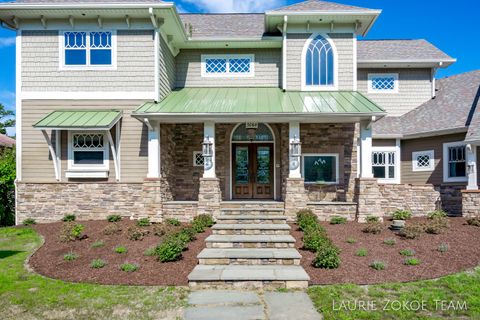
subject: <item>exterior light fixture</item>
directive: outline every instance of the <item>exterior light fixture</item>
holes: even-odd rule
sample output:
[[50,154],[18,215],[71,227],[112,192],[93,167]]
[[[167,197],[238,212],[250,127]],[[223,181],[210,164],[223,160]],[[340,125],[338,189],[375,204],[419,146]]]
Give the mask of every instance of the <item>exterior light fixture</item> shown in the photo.
[[299,139],[295,134],[294,137],[290,143],[291,151],[291,156],[294,157],[300,157],[301,155],[301,143]]

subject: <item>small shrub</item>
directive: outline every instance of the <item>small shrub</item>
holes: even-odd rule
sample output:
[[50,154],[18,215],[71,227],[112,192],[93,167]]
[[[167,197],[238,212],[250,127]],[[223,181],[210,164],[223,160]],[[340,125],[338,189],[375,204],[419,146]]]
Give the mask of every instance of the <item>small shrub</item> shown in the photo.
[[308,230],[304,232],[303,241],[303,248],[307,250],[312,251],[314,252],[318,250],[319,247],[325,245],[329,245],[331,244],[330,240],[326,237],[325,233],[320,229],[319,229],[309,228],[311,229],[306,229]]
[[169,237],[155,249],[155,253],[159,261],[164,262],[174,261],[179,259],[184,248],[184,244],[181,240],[176,237]]
[[75,223],[73,222],[66,222],[64,225],[60,235],[60,240],[63,242],[73,241],[81,239],[85,237],[83,234],[84,226],[85,225]]
[[427,222],[424,227],[425,232],[431,234],[441,234],[444,230],[448,228],[448,219],[445,217],[434,217]]
[[135,241],[139,241],[143,240],[144,237],[149,234],[149,231],[136,227],[129,227],[127,230],[127,236],[129,240]]
[[196,239],[196,234],[195,229],[191,227],[188,227],[183,229],[177,234],[181,234],[184,238],[188,240],[187,242],[188,242],[192,241]]
[[300,210],[297,214],[297,223],[299,227],[300,230],[304,231],[309,228],[314,227],[318,224],[318,218],[312,211],[308,209],[303,209],[305,210]]
[[78,257],[79,256],[72,252],[70,252],[66,254],[63,257],[63,259],[66,261],[72,261],[77,259]]
[[129,263],[125,263],[120,266],[120,270],[126,272],[134,272],[138,270],[139,266],[137,264]]
[[313,266],[317,268],[334,269],[339,267],[340,263],[339,253],[339,249],[332,245],[324,245],[319,247],[315,258],[313,261]]
[[355,244],[356,242],[357,241],[353,238],[349,238],[345,241],[350,244]]
[[76,220],[76,218],[75,214],[69,214],[65,215],[62,219],[63,222],[71,222]]
[[367,224],[369,222],[380,222],[380,221],[379,217],[373,216],[368,216],[367,218],[366,216],[366,220]]
[[415,251],[410,249],[403,249],[399,251],[399,254],[403,256],[413,256],[415,255]]
[[381,222],[373,220],[369,220],[366,225],[363,229],[362,231],[365,233],[377,234],[381,233],[382,229],[383,226]]
[[410,211],[406,210],[397,210],[392,214],[392,218],[395,220],[406,220],[411,218],[412,214]]
[[445,211],[441,210],[435,210],[435,211],[428,213],[427,216],[429,219],[440,218],[445,218],[447,217],[447,213]]
[[438,250],[439,252],[444,253],[448,251],[449,249],[449,245],[447,243],[443,243],[439,245]]
[[90,267],[95,269],[99,269],[104,267],[107,264],[106,261],[105,261],[101,259],[95,259],[90,263]]
[[193,222],[196,222],[201,224],[206,227],[211,227],[216,223],[211,215],[203,214],[197,215],[199,216],[194,217]]
[[403,237],[409,239],[415,239],[419,237],[423,232],[424,230],[424,226],[420,224],[412,224],[406,226],[401,230],[399,234]]
[[330,224],[345,224],[347,221],[348,220],[344,217],[334,216],[336,217],[332,217],[330,221]]
[[150,247],[146,249],[143,254],[145,256],[154,256],[155,254],[155,249],[157,248],[153,247]]
[[385,239],[383,242],[383,244],[389,245],[390,246],[394,246],[396,244],[396,240],[394,239]]
[[36,220],[32,218],[28,218],[24,220],[23,220],[22,224],[25,226],[29,226],[34,225],[36,224]]
[[166,222],[167,224],[175,226],[180,226],[180,224],[181,224],[179,220],[172,218],[171,219],[167,219]]
[[100,248],[105,246],[103,245],[105,245],[103,241],[97,241],[93,243],[92,243],[91,247],[94,248]]
[[150,226],[151,224],[150,219],[148,218],[141,218],[136,222],[137,226],[141,227]]
[[414,266],[418,265],[422,262],[419,259],[415,258],[409,258],[407,259],[406,259],[404,263],[405,265]]
[[118,234],[121,233],[122,230],[120,226],[116,223],[111,223],[113,224],[108,224],[103,230],[103,234],[108,235]]
[[119,215],[111,215],[107,216],[107,221],[110,222],[117,222],[121,221],[121,216]]
[[478,227],[480,227],[480,217],[472,217],[467,219],[467,224],[470,225]]
[[357,250],[356,255],[356,256],[363,257],[364,257],[368,255],[368,250],[364,248],[361,248]]
[[128,252],[128,249],[126,247],[122,246],[119,246],[115,248],[114,251],[119,254],[123,254]]
[[384,270],[386,268],[386,264],[384,262],[380,261],[374,261],[369,265],[372,269],[379,270]]

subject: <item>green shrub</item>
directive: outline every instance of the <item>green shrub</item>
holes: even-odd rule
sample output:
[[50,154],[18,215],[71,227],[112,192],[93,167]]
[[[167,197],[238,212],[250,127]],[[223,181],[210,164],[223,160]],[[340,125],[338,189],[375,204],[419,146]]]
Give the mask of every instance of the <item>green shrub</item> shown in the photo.
[[108,224],[103,230],[103,234],[108,235],[118,234],[121,233],[122,230],[120,226],[116,223],[110,223],[112,224]]
[[213,226],[215,223],[215,222],[212,216],[207,214],[201,214],[193,218],[193,223],[197,223],[204,226],[205,228]]
[[470,225],[478,227],[480,227],[480,217],[472,217],[467,219],[467,224]]
[[314,227],[316,227],[318,223],[318,218],[311,210],[307,209],[303,210],[302,210],[297,213],[297,223],[299,227],[300,230],[304,231],[309,228]]
[[106,261],[105,261],[101,259],[95,259],[91,261],[90,266],[91,268],[98,269],[102,268],[107,265]]
[[167,219],[166,222],[167,224],[175,226],[180,226],[180,224],[181,224],[179,220],[172,218],[171,219]]
[[178,228],[172,225],[166,224],[154,224],[152,229],[152,233],[157,236],[160,237],[171,234],[178,230]]
[[353,238],[349,238],[345,241],[350,244],[355,244],[356,242],[357,241]]
[[71,222],[76,220],[76,218],[75,214],[69,214],[65,215],[62,219],[63,222]]
[[184,243],[177,237],[173,236],[168,238],[162,243],[155,248],[155,253],[159,261],[164,262],[174,261],[179,259],[184,248]]
[[325,233],[320,229],[310,228],[311,229],[307,229],[304,233],[303,240],[303,248],[307,250],[312,251],[314,252],[318,250],[319,247],[325,245],[329,245],[331,244],[330,240],[326,237]]
[[[15,225],[15,190],[16,168],[16,160],[15,147],[11,148],[6,147],[0,150],[0,227],[7,226]],[[11,122],[11,120],[7,120],[7,122]]]
[[441,210],[435,210],[435,211],[428,213],[427,216],[429,219],[440,218],[446,218],[448,214],[445,211]]
[[120,266],[120,270],[126,272],[134,272],[138,270],[139,266],[137,264],[129,263],[125,263]]
[[367,218],[366,216],[366,221],[367,223],[372,222],[380,222],[380,221],[379,217],[375,216],[368,216]]
[[150,226],[151,224],[150,219],[148,218],[141,218],[137,220],[137,223],[136,221],[137,226],[141,227]]
[[60,236],[60,240],[63,242],[73,241],[78,240],[84,237],[83,233],[84,227],[84,225],[75,223],[76,222],[66,222],[63,226]]
[[188,239],[188,242],[192,241],[196,239],[196,234],[195,229],[191,227],[188,227],[183,229],[178,233],[181,234],[187,239]]
[[396,240],[394,239],[386,239],[383,241],[383,245],[384,244],[391,246],[395,245],[396,244]]
[[107,216],[107,221],[110,222],[117,222],[121,221],[121,216],[119,215],[111,215]]
[[144,237],[149,234],[149,231],[136,227],[132,227],[134,226],[127,228],[127,236],[129,240],[135,241],[139,241],[143,240]]
[[410,249],[403,249],[399,251],[399,254],[403,256],[413,256],[415,255],[415,251]]
[[444,253],[448,251],[449,249],[449,245],[447,243],[443,243],[439,245],[438,250],[439,252]]
[[29,226],[34,225],[36,224],[36,220],[32,218],[28,218],[24,220],[23,220],[22,224],[25,226]]
[[415,224],[411,224],[404,227],[399,233],[399,235],[405,238],[410,239],[415,239],[419,237],[424,231],[424,226],[420,224],[416,223]]
[[150,247],[146,249],[143,254],[145,256],[155,256],[156,252],[156,248],[154,247]]
[[362,231],[365,233],[378,234],[382,232],[383,226],[381,222],[373,220],[369,220],[371,221],[367,221],[366,225],[363,229]]
[[368,255],[368,250],[364,248],[361,248],[357,250],[356,255],[356,256],[363,257],[364,257]]
[[369,265],[372,269],[379,270],[384,270],[386,268],[386,264],[384,262],[380,261],[374,261]]
[[105,246],[103,245],[105,245],[103,241],[97,241],[93,243],[92,243],[91,247],[94,248],[100,248]]
[[436,217],[429,219],[429,221],[425,224],[424,229],[425,232],[431,234],[441,234],[444,230],[448,228],[448,218],[444,217]]
[[392,218],[395,220],[406,220],[411,218],[412,217],[412,213],[410,211],[406,210],[397,210],[392,214]]
[[74,252],[70,252],[66,254],[63,257],[64,260],[67,261],[72,261],[77,259],[78,258],[78,254],[77,256]]
[[128,252],[128,249],[126,247],[122,246],[119,246],[115,248],[114,251],[119,254],[123,254]]
[[330,224],[345,224],[347,221],[348,220],[344,217],[334,216],[336,217],[332,217],[330,221]]
[[419,259],[415,258],[407,258],[404,262],[405,265],[414,266],[418,265],[422,262]]
[[205,232],[205,227],[200,221],[196,221],[194,220],[191,225],[191,226],[195,231],[197,233],[201,233]]
[[315,259],[313,261],[313,266],[317,268],[335,269],[339,267],[340,263],[339,253],[339,249],[332,245],[321,245],[318,249]]

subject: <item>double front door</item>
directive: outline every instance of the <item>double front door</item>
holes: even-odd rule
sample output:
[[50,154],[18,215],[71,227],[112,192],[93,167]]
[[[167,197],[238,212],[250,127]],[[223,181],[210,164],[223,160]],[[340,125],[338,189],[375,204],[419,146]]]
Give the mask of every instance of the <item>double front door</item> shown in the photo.
[[233,198],[240,199],[273,199],[274,195],[273,174],[273,143],[238,143],[232,145],[232,162],[233,194]]

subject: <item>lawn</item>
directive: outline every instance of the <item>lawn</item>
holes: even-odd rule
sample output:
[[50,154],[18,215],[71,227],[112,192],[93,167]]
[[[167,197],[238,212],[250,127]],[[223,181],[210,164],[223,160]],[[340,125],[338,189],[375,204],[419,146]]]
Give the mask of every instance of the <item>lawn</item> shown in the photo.
[[48,279],[25,270],[24,261],[31,252],[41,244],[41,240],[37,233],[30,228],[0,228],[0,312],[2,319],[167,319],[173,319],[180,318],[188,293],[188,289],[184,287],[149,287],[115,286],[69,283],[62,281]]

